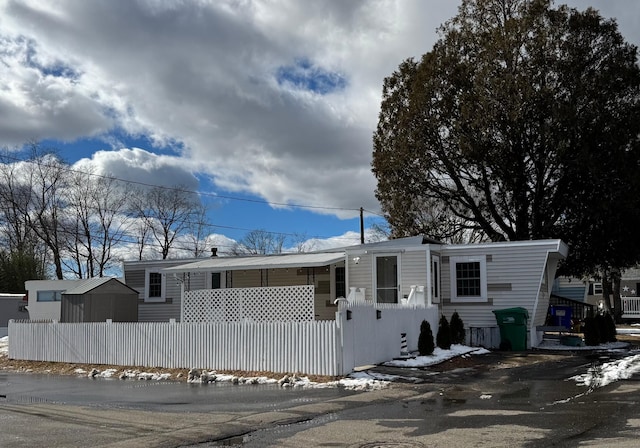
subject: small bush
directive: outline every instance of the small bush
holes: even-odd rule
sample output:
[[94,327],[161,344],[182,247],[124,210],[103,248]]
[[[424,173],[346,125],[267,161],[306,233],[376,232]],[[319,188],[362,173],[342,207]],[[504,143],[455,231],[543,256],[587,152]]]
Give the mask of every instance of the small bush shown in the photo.
[[464,328],[464,324],[457,311],[452,314],[450,323],[451,341],[452,344],[465,344],[465,339],[466,333]]
[[607,342],[607,324],[605,314],[597,314],[595,318],[595,323],[598,330],[599,344]]
[[449,350],[451,346],[451,333],[450,326],[448,321],[444,315],[442,315],[439,322],[439,326],[436,338],[436,343],[438,347],[444,350]]
[[420,332],[418,342],[418,348],[420,356],[425,356],[433,354],[435,347],[434,339],[432,330],[429,321],[423,320],[420,327]]
[[616,327],[614,319],[612,315],[607,312],[603,317],[604,321],[604,325],[605,331],[602,342],[617,342],[617,334]]
[[596,323],[596,318],[592,317],[586,317],[584,324],[584,333],[585,345],[590,346],[596,346],[600,344],[600,335],[598,327]]

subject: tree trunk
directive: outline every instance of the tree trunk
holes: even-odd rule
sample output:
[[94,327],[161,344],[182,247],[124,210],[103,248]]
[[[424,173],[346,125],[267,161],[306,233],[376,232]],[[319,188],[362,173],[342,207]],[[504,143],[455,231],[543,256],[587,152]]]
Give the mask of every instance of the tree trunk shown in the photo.
[[620,291],[621,279],[620,270],[614,270],[611,274],[612,278],[613,290],[613,303],[614,309],[613,316],[616,324],[620,324],[622,321],[622,306],[621,295]]
[[603,299],[604,311],[610,314],[612,314],[610,297],[611,293],[611,289],[610,276],[609,272],[605,270],[602,273],[602,291]]

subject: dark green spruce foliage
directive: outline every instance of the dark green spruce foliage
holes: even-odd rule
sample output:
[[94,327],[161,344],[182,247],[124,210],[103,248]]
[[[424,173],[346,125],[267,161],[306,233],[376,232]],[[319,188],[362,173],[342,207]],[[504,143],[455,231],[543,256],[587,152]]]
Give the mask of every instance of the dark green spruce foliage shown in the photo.
[[420,332],[418,342],[418,348],[420,356],[425,356],[433,354],[435,348],[434,339],[431,327],[428,321],[423,320],[420,327]]
[[438,347],[444,350],[449,350],[451,346],[451,331],[450,326],[448,321],[443,314],[440,319],[439,324],[438,332],[436,338],[436,343]]
[[466,333],[464,328],[464,324],[457,311],[452,314],[450,323],[451,339],[451,344],[465,344],[465,339]]

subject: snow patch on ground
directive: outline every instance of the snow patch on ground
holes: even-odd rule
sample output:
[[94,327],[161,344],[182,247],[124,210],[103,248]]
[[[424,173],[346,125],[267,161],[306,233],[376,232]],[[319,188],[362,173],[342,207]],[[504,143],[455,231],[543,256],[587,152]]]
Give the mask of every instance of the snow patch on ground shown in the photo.
[[341,388],[349,390],[362,391],[383,389],[389,385],[390,381],[384,380],[368,374],[364,372],[354,373],[347,378],[334,381],[324,382],[316,382],[312,381],[306,376],[290,375],[286,375],[278,380],[266,377],[241,377],[209,371],[196,369],[190,369],[187,382],[192,383],[206,384],[220,382],[230,382],[234,384],[276,384],[281,387],[286,388]]
[[592,389],[603,387],[612,383],[629,378],[640,371],[640,354],[630,356],[617,360],[590,367],[587,373],[569,378],[574,380],[580,385],[588,387]]
[[466,357],[473,355],[480,355],[490,353],[488,349],[455,344],[451,346],[450,350],[444,350],[436,347],[432,355],[424,356],[417,356],[404,359],[397,359],[383,363],[384,366],[405,367],[425,367],[438,364],[448,360],[459,356]]

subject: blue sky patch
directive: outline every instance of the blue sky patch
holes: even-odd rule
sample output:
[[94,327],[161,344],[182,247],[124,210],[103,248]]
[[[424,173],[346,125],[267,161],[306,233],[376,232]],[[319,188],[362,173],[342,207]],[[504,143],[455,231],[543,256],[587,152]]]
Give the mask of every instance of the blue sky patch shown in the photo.
[[347,82],[345,78],[341,73],[327,71],[321,67],[316,66],[306,58],[302,58],[295,61],[294,65],[280,67],[277,71],[276,78],[280,85],[292,85],[301,90],[306,90],[323,95],[346,88]]
[[25,62],[27,66],[38,70],[45,76],[49,76],[65,78],[73,80],[77,80],[81,74],[74,69],[74,68],[58,60],[51,64],[46,64],[41,63],[38,57],[35,42],[30,39],[19,39],[24,40],[25,48]]

